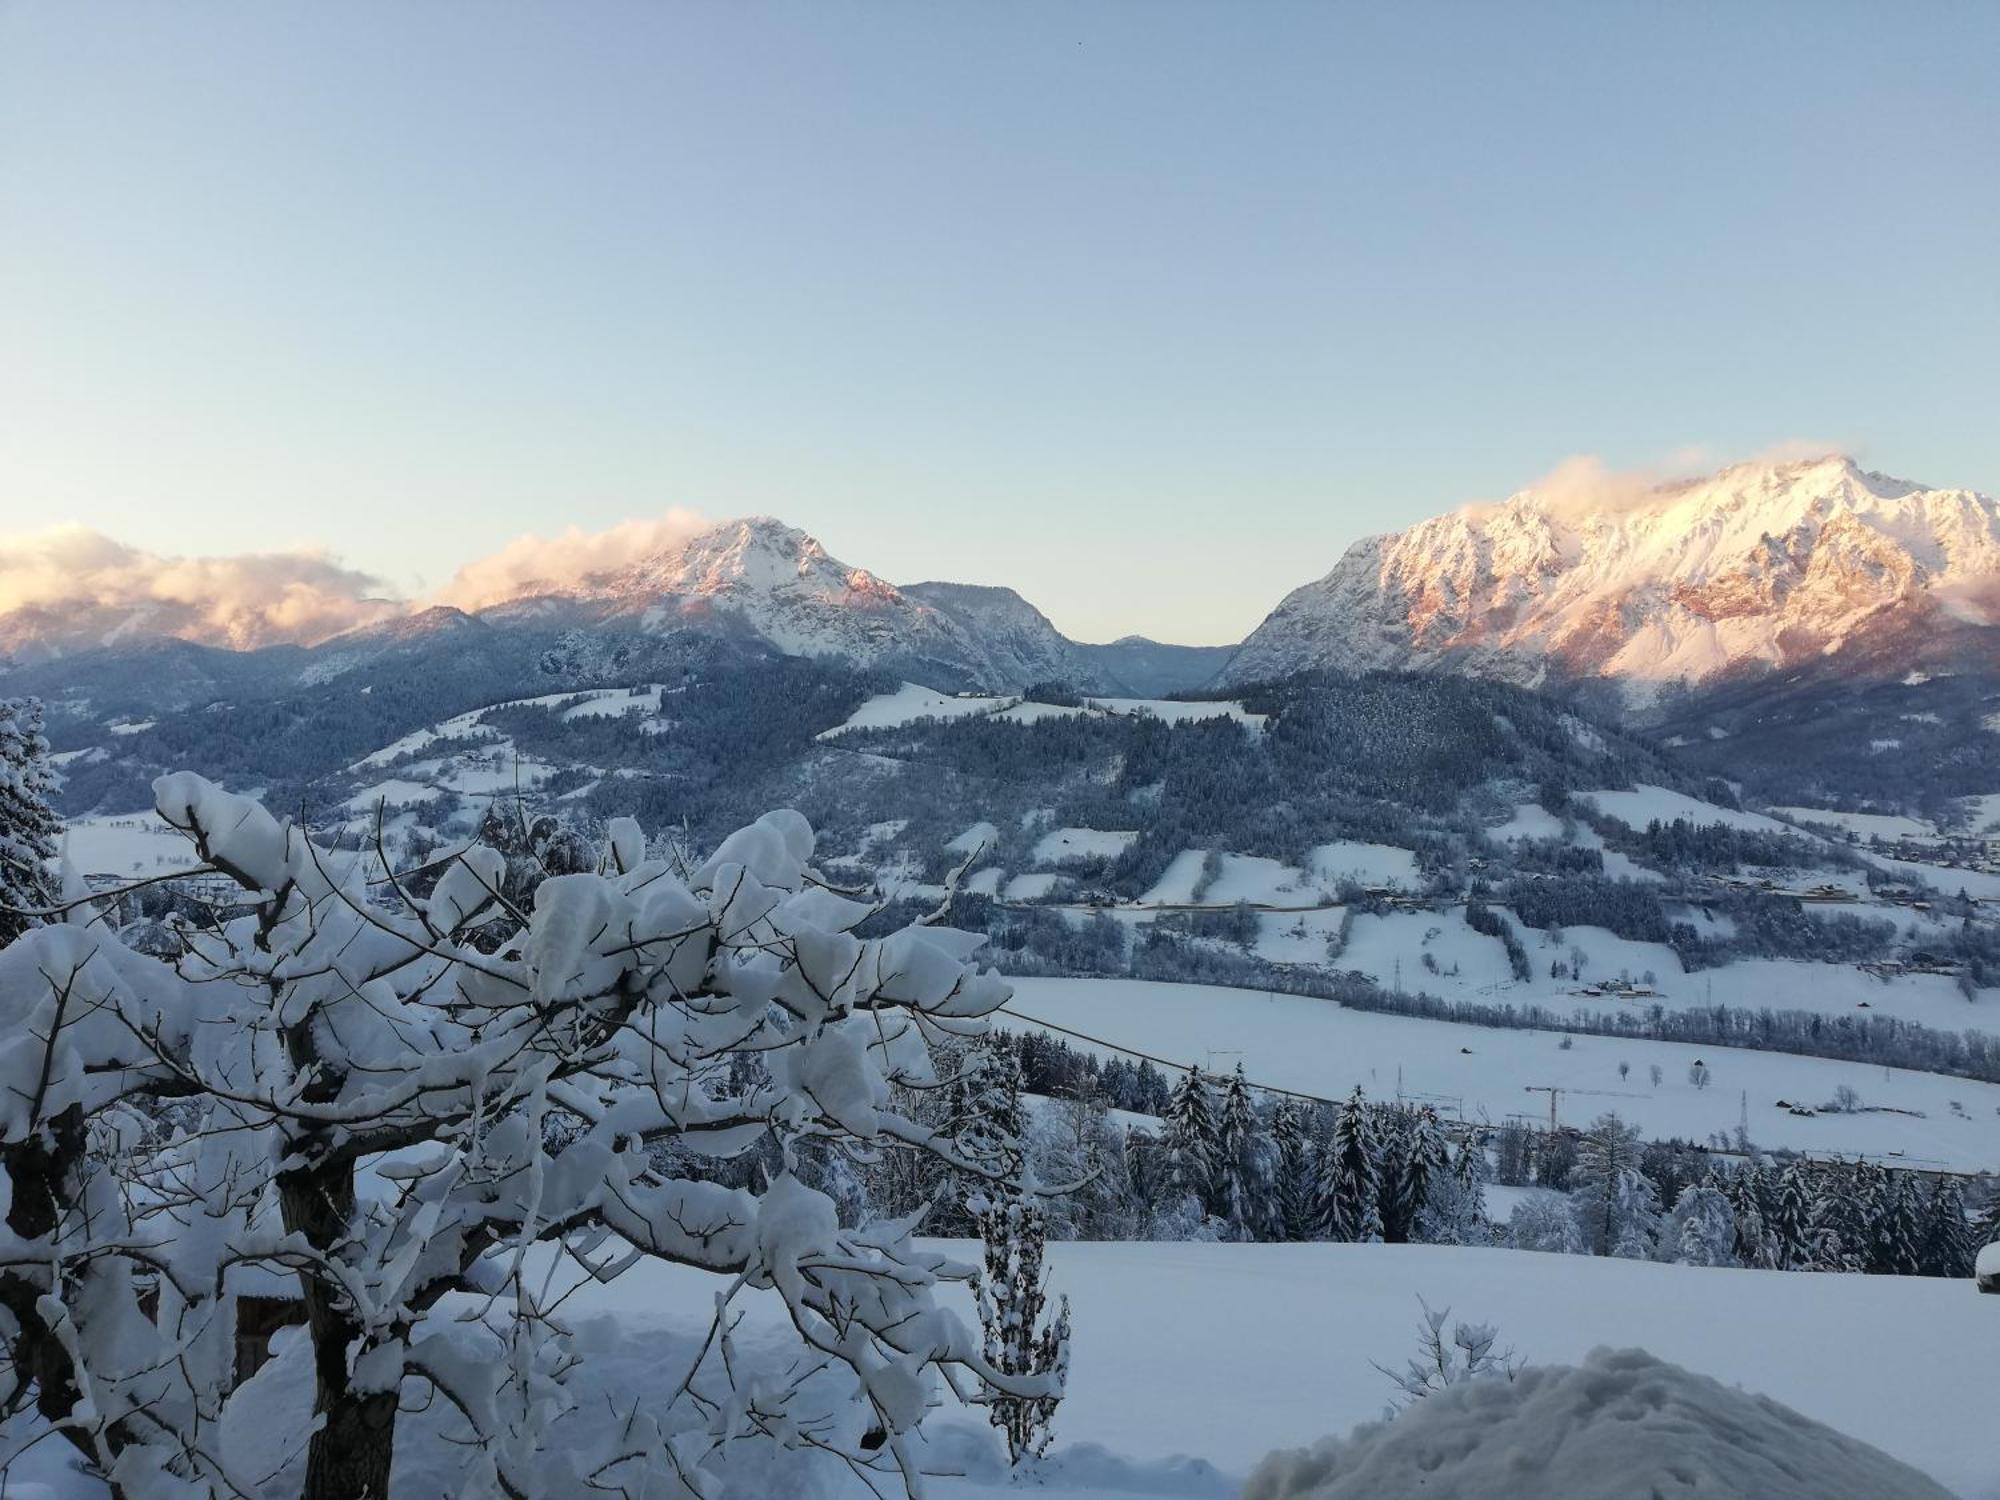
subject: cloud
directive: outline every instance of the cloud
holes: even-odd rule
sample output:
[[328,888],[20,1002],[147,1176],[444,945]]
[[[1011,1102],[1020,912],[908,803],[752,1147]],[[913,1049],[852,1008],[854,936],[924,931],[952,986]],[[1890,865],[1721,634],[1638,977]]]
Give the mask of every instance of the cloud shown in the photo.
[[491,555],[463,566],[437,595],[434,601],[471,612],[512,600],[561,591],[593,576],[615,571],[649,555],[678,545],[712,524],[694,510],[675,508],[654,519],[627,521],[593,533],[572,526],[551,539],[526,533]]
[[1731,457],[1714,448],[1699,444],[1683,446],[1658,463],[1627,468],[1614,468],[1596,454],[1578,454],[1565,458],[1527,488],[1554,516],[1575,523],[1593,516],[1616,515],[1649,504],[1663,486],[1716,473],[1730,467],[1747,464],[1789,464],[1854,451],[1853,445],[1806,439],[1786,439],[1746,456]]
[[89,628],[116,629],[129,619],[147,632],[243,649],[283,642],[312,642],[400,610],[379,578],[343,566],[329,554],[316,550],[215,557],[166,557],[142,551],[81,526],[65,526],[38,533],[0,537],[0,617],[59,616]]

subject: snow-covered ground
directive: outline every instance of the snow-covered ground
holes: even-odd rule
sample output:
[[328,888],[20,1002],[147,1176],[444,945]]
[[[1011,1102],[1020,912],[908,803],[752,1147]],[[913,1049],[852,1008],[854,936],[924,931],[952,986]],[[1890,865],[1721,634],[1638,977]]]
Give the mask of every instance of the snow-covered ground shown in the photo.
[[1698,825],[1720,823],[1738,829],[1776,833],[1796,833],[1794,827],[1771,817],[1729,809],[1664,788],[1642,784],[1631,791],[1593,791],[1576,793],[1577,797],[1590,803],[1604,816],[1641,831],[1654,819],[1668,824],[1679,818]]
[[1107,831],[1076,827],[1065,827],[1051,830],[1038,841],[1032,852],[1032,859],[1038,864],[1054,864],[1069,860],[1092,859],[1114,859],[1140,837],[1136,831]]
[[1416,855],[1408,849],[1383,844],[1347,841],[1317,845],[1307,856],[1308,869],[1317,880],[1331,888],[1348,879],[1365,886],[1384,886],[1414,890],[1419,883]]
[[[1450,1116],[1497,1123],[1513,1115],[1547,1120],[1550,1096],[1529,1089],[1558,1087],[1557,1118],[1574,1126],[1613,1110],[1651,1138],[1703,1140],[1733,1133],[1743,1117],[1755,1144],[1979,1171],[2000,1161],[2000,1085],[1813,1057],[1576,1034],[1564,1048],[1564,1033],[1488,1028],[1350,1010],[1327,1000],[1266,992],[1146,981],[1020,978],[1007,1010],[1013,1026],[1047,1022],[1174,1061],[1206,1066],[1211,1055],[1239,1057],[1253,1082],[1337,1099],[1357,1085],[1377,1099],[1424,1098]],[[1856,1090],[1865,1109],[1853,1114],[1792,1115],[1778,1100],[1819,1107],[1843,1084]],[[1711,1078],[1705,1090],[1689,1081],[1690,1064],[1704,1060]],[[1657,1088],[1649,1079],[1654,1064],[1663,1072]]]
[[[1301,1445],[1379,1417],[1392,1389],[1371,1362],[1396,1365],[1413,1350],[1421,1297],[1463,1319],[1496,1324],[1503,1343],[1534,1364],[1576,1363],[1595,1346],[1637,1346],[1690,1369],[1770,1396],[1920,1468],[1967,1497],[2000,1496],[2000,1452],[1991,1440],[1989,1350],[2000,1335],[2000,1298],[1979,1298],[1969,1282],[1705,1269],[1515,1251],[1430,1246],[1065,1243],[1050,1246],[1051,1287],[1072,1299],[1074,1334],[1070,1392],[1056,1419],[1057,1450],[1088,1443],[1141,1462],[1189,1453],[1238,1478],[1273,1448]],[[584,1286],[564,1307],[571,1319],[616,1318],[623,1339],[645,1339],[651,1326],[706,1321],[715,1278],[646,1265],[607,1287]],[[1217,1494],[1195,1474],[1102,1462],[1096,1482],[1072,1488],[1059,1469],[1042,1495]],[[985,1493],[984,1484],[941,1483],[944,1495]],[[751,1294],[752,1323],[776,1315]],[[954,1255],[972,1259],[975,1246],[952,1244]],[[952,1298],[969,1319],[969,1298]]]
[[[929,1493],[950,1500],[1023,1492],[1054,1500],[1225,1500],[1260,1459],[1379,1418],[1393,1390],[1374,1364],[1397,1365],[1414,1351],[1420,1297],[1458,1319],[1495,1325],[1500,1343],[1532,1367],[1578,1364],[1594,1347],[1639,1347],[1690,1370],[1771,1398],[1916,1467],[1968,1500],[2000,1500],[2000,1450],[1992,1440],[1990,1350],[2000,1335],[2000,1298],[1980,1298],[1969,1281],[1723,1270],[1515,1251],[1421,1245],[1112,1243],[1054,1243],[1048,1250],[1051,1290],[1071,1298],[1073,1331],[1069,1392],[1055,1419],[1056,1446],[1043,1472],[1014,1485],[988,1467],[993,1441],[980,1415],[947,1401],[928,1421],[934,1467],[974,1474],[932,1479]],[[562,1306],[620,1407],[679,1377],[712,1313],[717,1277],[645,1261],[609,1285],[582,1284]],[[253,1429],[225,1418],[231,1451],[253,1450],[273,1466],[298,1447],[309,1429],[310,1388],[296,1347],[266,1371]],[[464,1457],[426,1435],[441,1419],[413,1414],[403,1427],[396,1500],[444,1500]],[[26,1467],[50,1486],[8,1489],[40,1500],[100,1500],[101,1487],[63,1474],[60,1445],[41,1444]],[[738,1292],[738,1347],[753,1351],[778,1339],[780,1312],[771,1293]],[[944,1299],[970,1320],[970,1296],[952,1287]],[[976,1261],[976,1245],[944,1242],[955,1259]],[[859,1479],[846,1494],[869,1500]]]
[[1801,807],[1771,807],[1773,814],[1792,822],[1834,827],[1857,834],[1863,839],[1926,839],[1936,837],[1937,829],[1929,820],[1899,815],[1886,815]]
[[906,682],[893,692],[877,695],[864,703],[842,724],[820,734],[821,739],[830,738],[850,729],[894,727],[926,718],[948,719],[985,716],[1010,707],[1019,702],[1019,698],[962,697]]
[[1299,869],[1260,855],[1219,854],[1219,871],[1213,881],[1202,882],[1208,851],[1192,849],[1177,854],[1153,886],[1138,899],[1141,906],[1198,904],[1223,908],[1241,902],[1281,906],[1311,906],[1327,899],[1324,886]]
[[79,874],[140,878],[193,867],[201,862],[189,838],[165,825],[156,812],[147,812],[74,819],[66,824],[65,849]]

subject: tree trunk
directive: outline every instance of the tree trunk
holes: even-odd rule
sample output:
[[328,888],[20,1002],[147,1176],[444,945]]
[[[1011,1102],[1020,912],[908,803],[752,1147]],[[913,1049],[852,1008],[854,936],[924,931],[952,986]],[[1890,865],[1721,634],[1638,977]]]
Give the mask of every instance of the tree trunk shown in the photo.
[[[356,1392],[348,1370],[349,1352],[364,1331],[339,1298],[337,1286],[319,1274],[299,1273],[315,1364],[316,1391],[315,1410],[323,1422],[310,1441],[302,1500],[387,1500],[399,1392]],[[301,1233],[321,1253],[331,1253],[348,1232],[355,1205],[351,1165],[342,1163],[297,1169],[279,1175],[280,1198],[287,1231]]]
[[[73,1175],[86,1145],[86,1131],[80,1106],[72,1106],[48,1121],[44,1130],[6,1148],[3,1163],[11,1193],[5,1220],[12,1234],[30,1241],[54,1235],[72,1206],[76,1191]],[[13,1316],[19,1330],[15,1341],[16,1375],[34,1381],[37,1411],[95,1468],[100,1454],[90,1434],[62,1425],[74,1415],[83,1398],[69,1350],[43,1318],[39,1302],[40,1290],[30,1279],[10,1274],[0,1277],[0,1306]],[[126,1436],[115,1424],[105,1433],[106,1445],[115,1454],[126,1445]],[[121,1486],[110,1486],[114,1498],[123,1495]]]

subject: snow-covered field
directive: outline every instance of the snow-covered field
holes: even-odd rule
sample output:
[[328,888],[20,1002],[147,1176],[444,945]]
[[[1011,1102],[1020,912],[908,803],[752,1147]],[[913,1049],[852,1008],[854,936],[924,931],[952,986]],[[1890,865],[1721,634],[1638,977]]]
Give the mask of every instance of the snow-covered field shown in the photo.
[[1772,814],[1793,822],[1835,827],[1856,834],[1863,839],[1927,839],[1937,836],[1937,829],[1928,820],[1898,815],[1873,814],[1803,807],[1771,807]]
[[906,682],[894,691],[871,698],[842,723],[819,736],[827,740],[849,729],[895,727],[925,718],[967,718],[991,715],[1015,722],[1031,723],[1044,718],[1084,714],[1149,715],[1175,724],[1227,717],[1252,728],[1261,728],[1267,716],[1248,712],[1239,701],[1227,700],[1190,701],[1155,699],[1089,698],[1080,706],[1049,704],[1013,696],[960,697]]
[[[1237,1478],[1272,1448],[1301,1445],[1379,1416],[1392,1388],[1370,1362],[1396,1364],[1413,1351],[1420,1296],[1460,1318],[1498,1325],[1502,1343],[1533,1364],[1574,1363],[1597,1345],[1644,1347],[1662,1358],[1773,1398],[1915,1465],[1972,1500],[2000,1495],[2000,1449],[1992,1442],[1990,1350],[2000,1338],[2000,1298],[1979,1298],[1968,1282],[1705,1269],[1515,1251],[1430,1246],[1065,1243],[1049,1247],[1052,1289],[1072,1297],[1074,1332],[1071,1390],[1056,1420],[1058,1458],[1070,1445],[1097,1444],[1139,1465],[1097,1462],[1095,1483],[1065,1484],[1062,1465],[1040,1495],[1228,1494],[1196,1472],[1160,1470],[1157,1460],[1188,1453]],[[643,1265],[608,1287],[584,1286],[564,1307],[571,1319],[616,1318],[621,1339],[646,1339],[650,1327],[705,1322],[716,1281],[695,1273]],[[945,1495],[984,1493],[987,1486],[964,1481],[936,1486]],[[775,1315],[751,1297],[752,1323]],[[975,1246],[953,1244],[953,1254],[970,1259]]]
[[[1048,1248],[1051,1289],[1072,1299],[1073,1340],[1068,1394],[1055,1419],[1056,1446],[1042,1472],[1013,1485],[991,1467],[992,1439],[980,1414],[947,1401],[930,1419],[931,1495],[957,1500],[1021,1491],[1053,1500],[1225,1500],[1261,1458],[1379,1418],[1393,1389],[1374,1364],[1396,1365],[1414,1351],[1420,1297],[1460,1319],[1496,1325],[1501,1345],[1532,1366],[1573,1365],[1598,1346],[1643,1348],[1665,1360],[1775,1400],[1918,1468],[1967,1500],[2000,1500],[2000,1448],[1992,1441],[1990,1351],[2000,1336],[2000,1298],[1981,1298],[1967,1281],[1724,1270],[1504,1250],[1415,1245],[1126,1243],[1055,1243]],[[582,1284],[563,1303],[564,1318],[591,1351],[597,1377],[621,1407],[678,1378],[712,1313],[717,1277],[644,1261],[610,1285]],[[265,1374],[254,1425],[225,1417],[225,1441],[274,1467],[301,1444],[309,1427],[310,1389],[296,1342]],[[428,1435],[441,1419],[413,1413],[404,1429],[395,1500],[446,1500],[464,1459]],[[96,1483],[69,1475],[58,1444],[33,1451],[24,1477],[7,1491],[44,1500],[101,1500]],[[771,1293],[738,1292],[739,1348],[770,1347],[782,1333]],[[944,1299],[970,1321],[970,1296],[950,1287]],[[976,1245],[944,1242],[955,1259],[976,1260]],[[869,1500],[858,1478],[842,1495]]]
[[[1565,1049],[1562,1033],[1488,1028],[1349,1010],[1327,1000],[1257,991],[1144,981],[1021,978],[1006,1012],[1020,1025],[1047,1022],[1177,1062],[1209,1066],[1212,1056],[1239,1060],[1256,1083],[1337,1099],[1357,1085],[1377,1099],[1423,1098],[1449,1116],[1499,1123],[1512,1115],[1547,1120],[1550,1096],[1528,1089],[1558,1087],[1557,1119],[1574,1126],[1613,1110],[1653,1139],[1703,1140],[1733,1134],[1742,1116],[1757,1146],[1851,1155],[1864,1153],[1910,1164],[1979,1171],[2000,1161],[2000,1085],[1788,1054],[1576,1035]],[[1795,1116],[1779,1100],[1819,1107],[1844,1083],[1861,1095],[1862,1113]],[[1711,1076],[1705,1090],[1689,1082],[1690,1064],[1704,1060]],[[1663,1072],[1657,1088],[1649,1079],[1654,1064]]]
[[1411,850],[1383,844],[1347,841],[1339,841],[1314,847],[1308,854],[1307,865],[1312,875],[1330,889],[1346,879],[1363,885],[1413,889],[1419,884],[1416,856]]
[[985,716],[1019,703],[1019,698],[962,697],[906,682],[893,692],[875,696],[864,703],[842,724],[822,733],[821,739],[829,738],[849,729],[894,727],[927,718],[947,719]]
[[1630,791],[1592,791],[1575,794],[1592,805],[1604,816],[1641,831],[1654,819],[1668,824],[1679,818],[1698,825],[1719,823],[1743,830],[1777,833],[1797,832],[1790,825],[1760,814],[1736,811],[1657,786],[1641,785]]
[[1054,864],[1070,860],[1093,859],[1115,859],[1140,836],[1135,831],[1106,831],[1077,827],[1065,827],[1051,830],[1036,843],[1031,857],[1038,864]]
[[66,824],[65,849],[79,874],[140,878],[192,867],[201,862],[189,838],[168,827],[154,811],[74,819]]

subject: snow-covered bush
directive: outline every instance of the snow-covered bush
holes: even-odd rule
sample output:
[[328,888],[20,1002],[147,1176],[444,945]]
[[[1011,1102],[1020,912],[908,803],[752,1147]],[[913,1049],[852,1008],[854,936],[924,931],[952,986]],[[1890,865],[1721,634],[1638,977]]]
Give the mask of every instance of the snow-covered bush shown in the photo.
[[1462,1323],[1454,1324],[1448,1341],[1443,1333],[1451,1309],[1433,1309],[1420,1297],[1422,1312],[1417,1355],[1407,1361],[1402,1371],[1375,1365],[1397,1387],[1398,1395],[1389,1408],[1393,1413],[1462,1382],[1483,1378],[1514,1379],[1518,1369],[1511,1351],[1495,1352],[1496,1331],[1491,1325]]
[[[833,1201],[790,1170],[804,1154],[928,1153],[968,1182],[1007,1175],[891,1105],[891,1084],[939,1088],[929,1043],[982,1032],[1008,988],[968,962],[980,938],[933,925],[856,937],[876,907],[830,887],[811,867],[814,833],[797,812],[773,812],[728,837],[697,869],[647,859],[639,827],[617,818],[593,867],[542,878],[525,911],[506,896],[504,857],[479,845],[458,853],[424,899],[357,860],[335,860],[257,803],[182,772],[155,783],[157,811],[242,891],[236,913],[217,930],[185,933],[189,951],[174,968],[130,951],[98,926],[42,925],[0,952],[0,1153],[7,1208],[0,1244],[0,1331],[10,1401],[74,1444],[125,1500],[257,1494],[260,1482],[227,1443],[235,1297],[246,1277],[295,1286],[306,1317],[315,1416],[299,1483],[306,1500],[385,1495],[405,1408],[422,1407],[459,1453],[454,1494],[709,1496],[745,1450],[821,1450],[839,1462],[912,1479],[914,1434],[942,1379],[963,1395],[1052,1396],[1060,1374],[1005,1375],[965,1324],[933,1303],[934,1284],[973,1272],[912,1244],[913,1218],[843,1229]],[[607,1422],[580,1410],[582,1352],[555,1305],[550,1264],[602,1281],[650,1259],[714,1274],[717,1293],[704,1377],[674,1371]],[[742,1381],[731,1355],[734,1299],[748,1288],[776,1297],[797,1353]],[[776,1141],[776,1171],[751,1188],[661,1166],[693,1155],[721,1161]]]
[[1523,1369],[1513,1380],[1464,1381],[1413,1405],[1394,1421],[1361,1425],[1350,1436],[1268,1456],[1244,1485],[1242,1500],[1487,1500],[1493,1496],[1755,1496],[1762,1500],[1947,1500],[1946,1490],[1901,1462],[1772,1401],[1661,1361],[1644,1351],[1598,1349],[1579,1366]]

